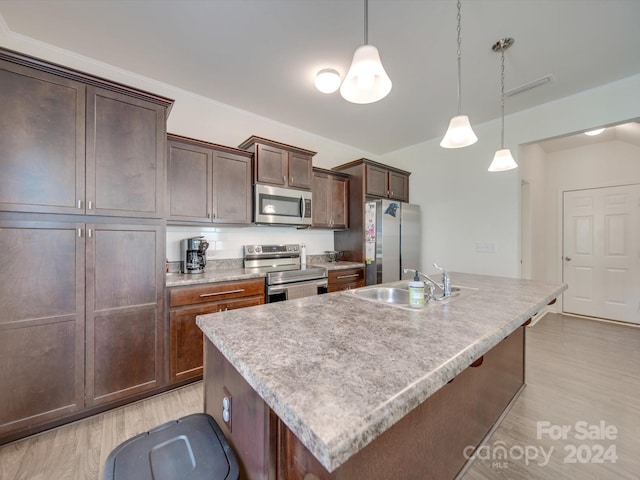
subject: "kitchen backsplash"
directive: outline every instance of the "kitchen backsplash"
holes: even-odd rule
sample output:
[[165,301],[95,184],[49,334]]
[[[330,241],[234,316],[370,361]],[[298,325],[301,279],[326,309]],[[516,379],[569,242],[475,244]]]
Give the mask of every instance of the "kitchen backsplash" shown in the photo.
[[167,226],[166,247],[166,257],[171,262],[180,261],[180,240],[200,236],[204,236],[210,245],[207,251],[207,260],[213,262],[239,259],[243,257],[243,246],[250,244],[271,244],[294,243],[307,245],[307,256],[323,255],[326,250],[334,250],[334,236],[333,231],[307,229],[309,230],[297,229],[293,227],[276,227],[266,226],[262,227],[231,228]]

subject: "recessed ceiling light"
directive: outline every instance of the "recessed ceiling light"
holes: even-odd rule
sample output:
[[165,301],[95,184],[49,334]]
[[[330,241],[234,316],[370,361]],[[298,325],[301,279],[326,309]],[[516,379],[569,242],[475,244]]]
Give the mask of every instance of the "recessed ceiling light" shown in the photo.
[[316,76],[315,81],[315,85],[318,90],[323,93],[332,93],[336,91],[340,86],[341,81],[340,74],[334,69],[328,68],[319,71]]
[[593,130],[585,132],[583,133],[586,135],[591,136],[595,136],[601,134],[604,130],[604,128],[601,128]]

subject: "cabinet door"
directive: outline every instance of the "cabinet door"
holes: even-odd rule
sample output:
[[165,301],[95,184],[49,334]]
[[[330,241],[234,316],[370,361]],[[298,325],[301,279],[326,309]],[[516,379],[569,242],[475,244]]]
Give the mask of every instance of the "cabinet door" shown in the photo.
[[388,171],[385,169],[370,165],[365,165],[365,194],[368,195],[386,198],[388,190]]
[[331,185],[330,197],[331,213],[331,221],[330,223],[332,228],[348,228],[349,194],[349,180],[341,177],[331,177],[330,181]]
[[158,226],[114,225],[87,225],[86,331],[86,360],[87,402],[91,405],[101,404],[160,386],[162,381],[162,321],[162,305],[164,242],[164,229]]
[[242,308],[264,304],[264,296],[253,296],[255,297],[242,298],[174,309],[170,312],[170,382],[176,382],[201,376],[203,372],[203,334],[196,322],[196,316],[221,311]]
[[288,185],[291,187],[309,189],[311,188],[312,170],[312,157],[308,155],[302,154],[295,152],[289,152]]
[[6,211],[83,214],[84,210],[78,209],[78,200],[83,209],[85,181],[85,86],[77,82],[0,60],[0,209]]
[[161,218],[163,214],[162,202],[164,195],[166,128],[165,119],[166,109],[162,106],[107,90],[87,86],[87,141],[86,188],[87,214],[138,217]]
[[214,178],[213,197],[213,213],[212,218],[214,223],[251,224],[252,219],[251,163],[251,158],[230,153],[213,151]]
[[168,219],[198,222],[211,222],[212,205],[211,207],[213,177],[212,170],[211,150],[205,148],[168,141],[168,167],[167,171],[168,197]]
[[1,307],[0,320],[0,439],[7,434],[60,418],[82,409],[84,404],[84,239],[77,235],[83,225],[74,223],[24,222],[0,221],[0,303]]
[[391,171],[389,173],[389,198],[397,199],[398,200],[408,202],[409,198],[408,189],[408,178],[406,175]]
[[330,192],[332,185],[329,175],[321,172],[313,172],[312,191],[312,223],[314,227],[329,227],[330,218]]
[[281,186],[286,185],[287,176],[288,154],[286,151],[266,145],[256,144],[256,182],[277,185]]

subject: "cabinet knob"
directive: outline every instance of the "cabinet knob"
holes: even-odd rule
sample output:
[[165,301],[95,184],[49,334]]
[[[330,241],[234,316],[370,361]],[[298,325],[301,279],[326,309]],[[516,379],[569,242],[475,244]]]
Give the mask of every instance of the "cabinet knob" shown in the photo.
[[564,257],[565,261],[569,262],[570,260],[571,262],[571,257],[567,256]]

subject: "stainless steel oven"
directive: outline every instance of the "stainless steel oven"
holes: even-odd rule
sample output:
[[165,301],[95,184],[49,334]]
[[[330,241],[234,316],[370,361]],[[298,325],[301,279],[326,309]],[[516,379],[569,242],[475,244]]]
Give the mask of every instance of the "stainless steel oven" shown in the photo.
[[260,224],[268,224],[289,225],[310,226],[312,223],[312,195],[310,191],[297,190],[293,189],[257,184],[254,187],[254,222]]
[[285,245],[244,245],[244,269],[254,269],[258,272],[266,273],[266,299],[267,303],[286,300],[291,287],[312,287],[308,290],[316,294],[327,293],[328,280],[326,269],[319,267],[301,265],[300,252],[300,245],[293,244]]

